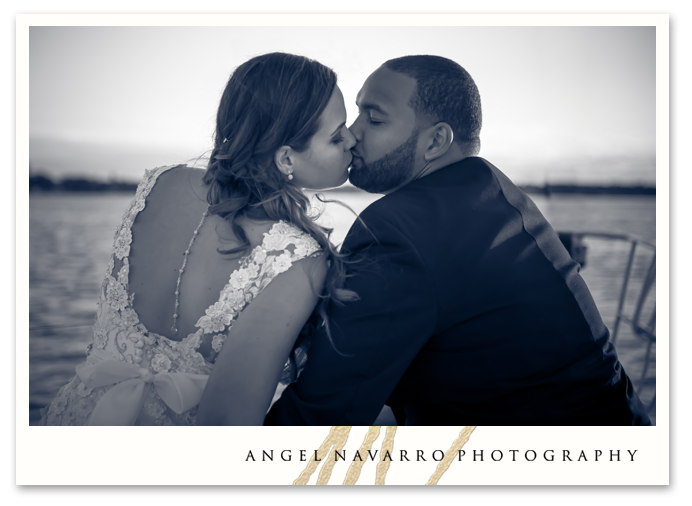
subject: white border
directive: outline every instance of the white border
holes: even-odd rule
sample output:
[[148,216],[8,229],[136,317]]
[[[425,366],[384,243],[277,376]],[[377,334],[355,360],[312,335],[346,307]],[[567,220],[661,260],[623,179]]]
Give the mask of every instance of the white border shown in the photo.
[[[497,441],[506,441],[505,447],[521,437],[519,448],[545,449],[545,439],[557,436],[559,444],[585,449],[610,448],[616,443],[638,449],[645,460],[624,472],[616,468],[547,470],[543,477],[529,470],[520,483],[604,483],[623,484],[666,484],[668,479],[669,408],[667,395],[668,343],[668,320],[664,317],[668,303],[668,71],[668,21],[665,15],[384,15],[346,15],[342,16],[308,15],[243,16],[235,15],[138,15],[133,17],[121,15],[40,15],[33,17],[17,16],[17,92],[16,157],[17,167],[28,167],[28,87],[23,85],[28,79],[28,25],[129,25],[164,26],[191,25],[206,26],[231,24],[291,26],[328,25],[396,25],[543,26],[593,25],[598,26],[657,25],[657,229],[658,259],[657,304],[659,312],[657,354],[657,428],[626,428],[546,429],[478,428],[467,446],[472,447],[479,440],[485,441],[485,450],[495,449]],[[238,463],[238,440],[243,440],[243,448],[279,448],[288,441],[299,440],[309,448],[325,438],[329,428],[295,429],[283,428],[205,429],[203,440],[220,442],[201,446],[199,432],[177,429],[155,430],[124,428],[109,428],[109,438],[100,437],[104,429],[87,428],[73,429],[29,427],[26,406],[28,395],[28,287],[22,283],[28,278],[28,257],[17,253],[17,360],[16,480],[18,484],[44,483],[219,484],[290,483],[302,469],[301,463],[266,467],[261,471]],[[24,172],[17,170],[17,241],[18,253],[28,246],[28,194]],[[512,483],[506,474],[477,468],[465,468],[463,483],[491,484]],[[426,449],[430,435],[419,428],[399,428],[398,440],[406,432],[412,434],[412,443]],[[454,433],[436,427],[435,435],[445,434],[450,444]],[[132,457],[132,447],[143,449],[137,457]],[[173,463],[194,462],[198,465],[169,465]],[[512,467],[511,473],[524,473]],[[422,484],[429,476],[420,476]]]

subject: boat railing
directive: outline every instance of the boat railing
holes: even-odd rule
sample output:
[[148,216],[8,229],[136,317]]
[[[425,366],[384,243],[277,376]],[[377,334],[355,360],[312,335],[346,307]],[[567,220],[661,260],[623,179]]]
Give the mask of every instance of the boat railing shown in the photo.
[[[648,378],[647,375],[651,360],[651,352],[656,342],[656,319],[655,292],[650,296],[655,289],[656,269],[656,247],[654,243],[632,235],[606,232],[585,232],[559,231],[558,235],[573,259],[585,267],[586,263],[587,247],[583,239],[598,239],[610,241],[619,241],[629,243],[626,266],[618,297],[617,309],[611,334],[610,341],[614,346],[620,334],[623,325],[628,325],[634,336],[643,340],[645,347],[642,372],[639,378],[636,382],[638,391],[648,386],[655,386],[655,378]],[[627,312],[625,308],[631,284],[633,269],[635,258],[640,250],[648,250],[652,258],[646,262],[645,269],[646,273],[640,287],[634,291],[634,307]],[[653,308],[645,311],[646,302],[653,300]],[[655,393],[653,398],[647,409],[651,410],[655,404]]]

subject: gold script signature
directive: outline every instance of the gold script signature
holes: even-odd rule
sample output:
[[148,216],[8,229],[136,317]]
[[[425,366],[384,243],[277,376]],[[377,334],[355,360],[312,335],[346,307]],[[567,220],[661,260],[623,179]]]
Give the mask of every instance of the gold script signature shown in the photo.
[[[293,484],[298,485],[306,485],[321,461],[327,457],[317,479],[317,485],[326,485],[330,480],[333,468],[337,459],[333,458],[337,452],[341,452],[347,441],[352,426],[333,426],[330,430],[329,434],[316,452],[316,458],[309,461],[307,466]],[[476,426],[466,426],[460,432],[428,481],[425,485],[436,485],[441,477],[450,466],[455,456],[468,440]],[[386,431],[380,452],[380,460],[377,464],[375,485],[384,485],[386,476],[391,463],[391,458],[387,460],[383,456],[391,453],[394,446],[394,439],[397,427],[389,426]],[[368,431],[359,449],[359,454],[369,454],[374,442],[380,435],[381,426],[371,426]],[[356,484],[361,474],[363,460],[354,460],[347,471],[343,485],[352,485]]]

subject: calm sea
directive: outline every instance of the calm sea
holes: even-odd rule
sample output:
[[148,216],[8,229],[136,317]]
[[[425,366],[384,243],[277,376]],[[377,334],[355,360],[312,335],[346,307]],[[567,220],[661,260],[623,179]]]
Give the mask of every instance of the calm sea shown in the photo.
[[[52,400],[59,388],[75,375],[75,366],[84,360],[84,350],[90,341],[98,290],[104,276],[115,230],[132,195],[116,194],[34,194],[30,198],[30,424],[39,420],[38,410]],[[591,231],[631,234],[655,244],[655,196],[559,195],[531,197],[557,231]],[[624,272],[628,261],[629,245],[612,240],[588,239],[587,244],[587,263],[582,272],[606,323],[612,330]],[[642,372],[645,348],[644,341],[634,335],[627,326],[622,326],[616,344],[622,364],[637,386]],[[632,280],[629,286],[626,308],[634,307],[653,252],[644,248],[634,259]],[[322,221],[335,229],[333,240],[340,242],[355,219],[351,212],[337,205],[328,204]],[[369,194],[338,192],[330,192],[327,196],[345,202],[357,213],[378,198]],[[648,405],[655,393],[655,345],[646,380],[638,389],[642,401]],[[652,296],[645,307],[650,313],[655,301]]]

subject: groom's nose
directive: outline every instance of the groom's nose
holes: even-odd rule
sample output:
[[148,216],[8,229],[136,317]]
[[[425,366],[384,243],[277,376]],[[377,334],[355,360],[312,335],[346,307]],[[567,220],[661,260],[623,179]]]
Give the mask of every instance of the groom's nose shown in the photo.
[[357,142],[361,142],[362,140],[361,116],[360,114],[348,129],[351,133]]

